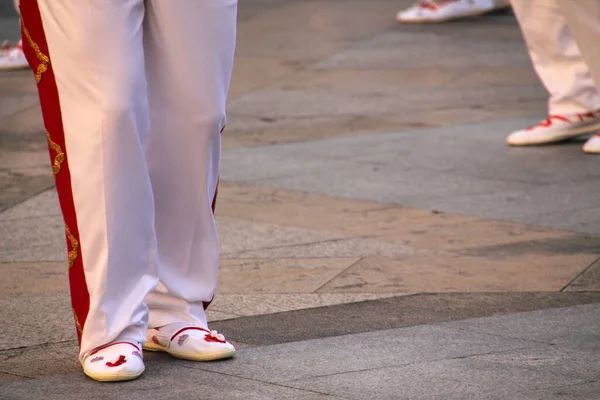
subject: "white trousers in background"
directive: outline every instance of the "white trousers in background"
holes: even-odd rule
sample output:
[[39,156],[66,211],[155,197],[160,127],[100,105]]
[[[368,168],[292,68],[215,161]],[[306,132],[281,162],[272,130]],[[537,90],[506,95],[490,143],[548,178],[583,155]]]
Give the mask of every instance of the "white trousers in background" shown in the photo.
[[597,87],[600,88],[600,0],[557,0],[566,19],[568,25],[590,69]]
[[[560,0],[510,0],[528,48],[531,59],[535,70],[549,94],[548,113],[553,114],[565,115],[600,110],[600,96],[597,91],[588,66],[578,47],[581,43],[573,37],[574,29],[567,21],[560,5]],[[580,0],[565,0],[569,8]]]
[[[234,56],[237,0],[37,0],[20,0],[25,29],[42,54],[28,50],[33,63],[43,63],[44,41],[47,45],[48,66],[54,74],[64,135],[64,149],[60,149],[59,125],[47,123],[58,113],[50,113],[52,98],[44,96],[53,80],[49,69],[39,75],[40,96],[52,152],[63,150],[66,161],[55,158],[57,188],[67,222],[68,195],[72,194],[77,230],[66,228],[75,266],[81,263],[89,297],[89,309],[75,314],[80,334],[80,360],[93,349],[113,341],[127,340],[145,342],[147,328],[183,320],[207,326],[203,305],[211,301],[215,291],[219,258],[218,239],[211,205],[216,195],[220,157],[220,133],[225,123],[225,106]],[[39,9],[43,34],[33,25]],[[64,189],[64,173],[70,173],[70,191]],[[74,310],[85,300],[73,300]],[[72,295],[80,289],[71,282]]]

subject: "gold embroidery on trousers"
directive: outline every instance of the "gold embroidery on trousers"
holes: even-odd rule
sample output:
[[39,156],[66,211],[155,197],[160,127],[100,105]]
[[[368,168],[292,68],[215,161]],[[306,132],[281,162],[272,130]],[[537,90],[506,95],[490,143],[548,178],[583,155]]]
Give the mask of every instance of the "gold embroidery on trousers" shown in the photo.
[[78,247],[79,245],[77,240],[72,234],[68,226],[65,223],[65,228],[66,234],[68,239],[71,244],[72,250],[68,252],[68,264],[69,268],[73,267],[75,259],[77,258],[77,253]]
[[60,172],[62,162],[65,160],[65,155],[60,146],[54,142],[52,140],[49,132],[47,130],[46,133],[47,139],[50,146],[56,153],[52,166],[53,175],[56,179],[56,175]]
[[74,307],[73,309],[73,313],[76,326],[77,329],[80,334],[83,332],[83,328],[76,313]]
[[35,75],[36,82],[39,84],[41,82],[43,73],[45,73],[48,69],[48,65],[50,61],[49,57],[42,53],[39,47],[33,40],[28,30],[25,26],[23,20],[21,20],[23,31],[26,37],[28,44],[32,47],[35,52],[36,56],[40,62],[37,68]]

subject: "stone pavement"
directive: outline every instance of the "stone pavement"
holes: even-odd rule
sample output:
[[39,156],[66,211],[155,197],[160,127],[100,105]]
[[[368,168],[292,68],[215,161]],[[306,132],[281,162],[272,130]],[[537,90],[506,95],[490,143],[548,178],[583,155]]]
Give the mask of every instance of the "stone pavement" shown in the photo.
[[[52,179],[34,82],[29,71],[0,73],[0,318],[0,399],[364,399],[600,399],[600,214],[597,157],[582,154],[580,141],[536,148],[507,148],[503,140],[508,132],[544,118],[546,96],[531,68],[513,16],[503,13],[435,26],[398,26],[392,17],[407,0],[243,0],[240,5],[238,49],[228,111],[217,217],[221,236],[222,260],[217,298],[209,310],[210,326],[224,332],[240,349],[233,360],[216,363],[193,363],[173,360],[161,354],[147,354],[147,372],[139,381],[119,384],[99,384],[84,377],[76,360],[76,343],[69,302],[63,230]],[[14,40],[18,35],[18,22],[7,0],[0,0],[0,34]]]

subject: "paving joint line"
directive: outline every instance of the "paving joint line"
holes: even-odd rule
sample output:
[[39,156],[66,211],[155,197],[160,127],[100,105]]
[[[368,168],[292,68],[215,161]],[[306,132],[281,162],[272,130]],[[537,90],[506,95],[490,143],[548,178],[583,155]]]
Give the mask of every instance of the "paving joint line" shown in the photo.
[[596,265],[600,265],[600,257],[595,260],[588,266],[579,273],[573,278],[564,286],[559,290],[559,292],[563,292],[570,286],[578,279],[584,275],[592,268]]
[[324,287],[332,281],[337,278],[342,274],[347,271],[361,262],[366,258],[364,257],[359,257],[359,258],[341,271],[337,274],[328,280],[311,292],[312,293],[319,293],[318,291]]
[[7,352],[17,350],[23,350],[32,349],[51,346],[51,345],[64,344],[76,344],[79,342],[75,339],[71,339],[73,340],[67,340],[55,342],[47,342],[39,344],[29,345],[10,348],[4,349],[0,349],[0,355],[5,352]]
[[[328,239],[319,241],[315,241],[299,243],[295,244],[286,244],[278,246],[264,247],[259,248],[250,250],[244,250],[236,252],[228,253],[224,253],[224,255],[228,255],[239,256],[244,254],[258,251],[269,250],[283,249],[293,247],[304,247],[316,244],[327,243],[333,243],[356,239],[375,239],[378,237],[373,235],[367,235],[369,236],[348,237],[344,237],[332,239]],[[355,257],[308,257],[313,259],[322,258],[357,258]],[[288,258],[286,257],[277,257],[280,258]],[[258,257],[259,259],[265,257]],[[294,258],[299,258],[297,257],[291,257]]]
[[[549,346],[556,346],[556,343],[550,342],[546,342],[535,340],[518,337],[487,332],[480,332],[480,331],[457,327],[445,327],[448,329],[478,334],[498,338],[523,341],[538,344]],[[517,314],[522,313],[527,313],[555,309],[557,308],[551,308],[545,309],[531,311],[515,312],[504,314],[482,317],[471,318],[462,320],[452,321],[453,322],[460,322],[467,321],[470,319],[478,319],[491,318]],[[566,308],[571,306],[566,306],[564,307],[557,307],[560,308]]]
[[29,380],[37,379],[37,377],[35,377],[24,375],[14,373],[2,370],[0,370],[0,374],[4,374],[12,376],[14,376],[22,378],[31,379]]
[[[294,69],[288,73],[283,75],[276,79],[265,84],[255,88],[248,92],[242,94],[234,99],[233,98],[227,107],[233,107],[235,103],[245,98],[246,97],[269,88],[270,87],[279,83],[285,82],[289,78],[299,73],[304,72],[308,70],[308,64],[301,64],[299,65],[293,66],[290,68]],[[238,114],[238,115],[250,117],[255,118],[263,122],[269,123],[270,122],[263,121],[262,118],[269,118],[263,116]],[[261,57],[248,57],[246,58],[242,57],[242,59],[252,58],[253,59],[264,59]],[[232,113],[232,117],[234,117],[236,113]]]
[[244,380],[260,383],[278,387],[286,388],[296,390],[312,393],[323,395],[332,396],[336,396],[341,399],[354,400],[350,398],[337,396],[329,393],[325,393],[307,389],[299,388],[291,386],[276,382],[271,382],[259,379],[252,378],[248,377],[220,371],[216,371],[200,367],[196,367],[189,365],[183,365],[180,367],[196,370],[201,370],[207,372],[214,373],[230,377],[233,377]]
[[[51,261],[41,261],[37,260],[33,261],[0,261],[0,266],[5,265],[26,264],[61,264],[61,265],[65,264],[68,260],[67,261],[66,257],[64,261],[55,261],[57,260]],[[44,247],[42,246],[38,246],[38,248],[40,247]],[[4,297],[4,295],[0,296],[0,297]],[[35,247],[30,247],[33,248],[37,248]]]
[[[39,219],[43,218],[60,217],[63,215],[59,213],[47,215],[31,216],[18,218],[0,219],[0,223],[5,222],[25,221]],[[7,209],[6,212],[10,210],[11,209]],[[0,216],[2,213],[4,212],[0,212]]]
[[[600,382],[598,379],[589,379],[585,380],[581,381],[583,382],[567,384],[552,387],[556,389],[569,388],[585,385],[591,384],[595,383]],[[546,390],[546,388],[541,388],[531,391],[520,391],[516,393],[517,395],[521,394],[534,393]]]
[[[435,358],[418,361],[414,361],[402,364],[393,364],[372,368],[365,368],[354,370],[343,371],[334,373],[311,376],[310,379],[319,378],[324,378],[347,374],[383,370],[393,368],[403,368],[415,365],[449,360],[466,359],[473,357],[482,356],[493,354],[498,354],[510,352],[512,351],[526,349],[526,347],[513,348],[515,349],[496,351],[492,351],[485,353],[470,354],[470,355],[441,358]],[[299,381],[299,379],[295,379],[288,382],[294,382]]]
[[29,197],[26,198],[4,209],[0,208],[0,215],[1,215],[10,210],[20,205],[33,198],[38,196],[56,186],[53,182],[51,185],[44,188],[36,192]]

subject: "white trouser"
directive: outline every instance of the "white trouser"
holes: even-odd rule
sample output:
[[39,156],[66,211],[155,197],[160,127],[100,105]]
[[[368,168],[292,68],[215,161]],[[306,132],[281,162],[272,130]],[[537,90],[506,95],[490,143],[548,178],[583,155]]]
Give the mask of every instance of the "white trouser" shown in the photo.
[[565,17],[573,35],[591,72],[597,87],[600,87],[600,0],[557,0]]
[[[588,67],[573,37],[557,0],[512,0],[512,5],[529,51],[534,68],[541,81],[549,93],[548,114],[569,114],[582,113],[600,109],[600,98],[594,84]],[[578,1],[568,0],[569,7]]]
[[[211,205],[216,193],[221,148],[220,133],[225,123],[225,106],[233,62],[237,0],[37,0],[60,104],[66,160],[56,178],[64,219],[67,201],[61,174],[70,172],[72,199],[78,230],[69,248],[80,252],[83,274],[89,295],[89,310],[75,314],[81,329],[80,360],[93,349],[110,342],[125,340],[145,342],[147,326],[155,327],[178,321],[188,321],[206,326],[203,304],[211,301],[215,291],[219,256],[217,233]],[[43,111],[52,107],[42,95],[53,76],[48,72],[40,75],[39,87]],[[33,12],[28,16],[31,0],[21,0],[24,27],[35,20]],[[51,131],[44,115],[50,138],[61,133]]]

